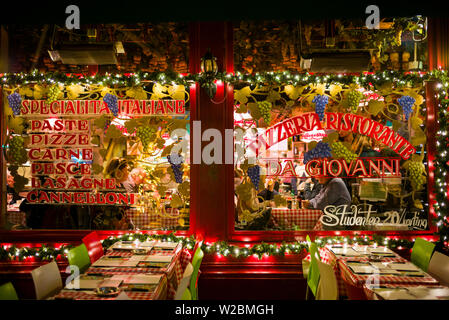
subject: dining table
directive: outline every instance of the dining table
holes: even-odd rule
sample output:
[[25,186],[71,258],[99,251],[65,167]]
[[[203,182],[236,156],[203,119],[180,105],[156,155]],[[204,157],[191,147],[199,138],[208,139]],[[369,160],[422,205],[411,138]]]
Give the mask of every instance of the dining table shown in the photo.
[[142,300],[173,299],[185,268],[192,258],[190,252],[179,243],[154,241],[139,242],[135,241],[118,241],[109,247],[101,258],[96,261],[80,276],[79,283],[90,285],[97,280],[94,288],[86,288],[72,289],[67,286],[53,298],[58,299],[93,300],[98,299],[119,299],[116,297],[99,296],[95,291],[97,287],[112,283],[120,289],[120,296],[125,299]]
[[345,280],[349,285],[358,289],[363,293],[363,286],[372,284],[377,285],[417,285],[436,286],[440,283],[427,273],[418,268],[412,263],[385,246],[369,245],[329,244],[319,249],[321,260],[333,267],[336,277],[338,285],[340,298],[349,296],[346,289]]
[[436,285],[408,284],[385,284],[381,285],[365,284],[363,286],[365,294],[368,300],[449,300],[449,287]]

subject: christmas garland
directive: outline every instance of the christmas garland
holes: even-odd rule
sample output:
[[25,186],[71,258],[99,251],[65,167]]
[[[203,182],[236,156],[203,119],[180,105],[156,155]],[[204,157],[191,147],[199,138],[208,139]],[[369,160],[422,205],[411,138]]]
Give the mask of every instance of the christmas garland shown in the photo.
[[[251,74],[243,74],[239,72],[233,73],[227,73],[219,72],[215,77],[214,81],[221,81],[233,85],[244,83],[259,85],[304,85],[320,83],[325,83],[329,84],[333,83],[348,84],[356,83],[366,87],[371,86],[378,86],[388,82],[393,82],[397,85],[401,86],[418,83],[443,75],[446,76],[446,71],[437,70],[428,72],[413,72],[385,71],[377,73],[349,74],[328,74],[298,73],[294,74],[287,71],[281,72],[266,72]],[[156,82],[163,85],[171,84],[193,85],[196,81],[202,84],[210,81],[210,76],[201,73],[197,74],[182,74],[171,71],[159,72],[138,72],[130,74],[111,74],[107,73],[103,75],[99,74],[92,75],[78,74],[67,74],[59,72],[38,73],[36,70],[30,73],[6,73],[1,75],[0,82],[3,85],[23,85],[32,83],[49,84],[47,85],[58,84],[68,85],[77,84],[100,84],[106,86],[125,86],[130,87],[140,85],[144,82]]]
[[40,247],[22,247],[18,248],[17,246],[13,245],[9,247],[0,246],[0,261],[7,260],[17,260],[22,261],[25,259],[33,257],[36,259],[44,261],[49,260],[55,259],[62,258],[66,259],[66,255],[73,246],[69,245],[63,245],[58,248],[48,245],[43,245]]
[[[284,256],[287,254],[300,254],[308,249],[308,243],[305,241],[300,241],[289,243],[283,242],[280,244],[264,242],[250,246],[232,245],[225,241],[220,241],[213,243],[202,243],[202,249],[208,254],[215,254],[218,256],[240,258],[246,258],[252,256],[256,256],[260,259],[265,256]],[[68,252],[74,246],[64,245],[57,249],[48,245],[37,248],[26,247],[18,248],[14,246],[7,248],[0,246],[0,261],[5,260],[17,260],[21,261],[30,257],[45,261],[60,257],[65,259]],[[338,237],[317,237],[315,241],[319,247],[323,247],[327,244],[338,243],[369,245],[375,243],[380,246],[386,246],[391,249],[413,248],[414,241],[406,239],[399,239],[386,237],[378,235],[371,236]],[[114,237],[112,236],[101,241],[104,249],[108,248],[115,243],[119,241],[138,241],[143,242],[152,240],[156,240],[166,242],[182,243],[183,247],[192,250],[197,241],[193,235],[189,237],[177,237],[174,233],[161,235],[157,234],[132,233]]]

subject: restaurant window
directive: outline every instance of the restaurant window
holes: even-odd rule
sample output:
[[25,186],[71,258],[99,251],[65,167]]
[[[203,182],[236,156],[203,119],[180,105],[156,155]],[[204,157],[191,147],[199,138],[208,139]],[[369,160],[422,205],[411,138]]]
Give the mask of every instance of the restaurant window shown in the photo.
[[[24,229],[165,230],[185,230],[189,229],[190,177],[190,160],[186,152],[190,137],[190,102],[189,87],[165,81],[165,73],[160,73],[157,81],[145,77],[152,72],[169,68],[178,72],[185,72],[187,67],[186,55],[188,34],[186,24],[162,24],[158,25],[141,24],[133,26],[115,25],[98,26],[95,31],[112,43],[120,42],[126,54],[116,53],[117,65],[100,66],[101,74],[88,78],[83,67],[54,61],[48,66],[46,57],[38,62],[37,69],[24,81],[19,76],[3,86],[3,111],[6,121],[6,143],[5,154],[7,161],[7,228]],[[56,29],[52,39],[60,39],[61,51],[67,40],[75,36]],[[54,78],[48,71],[61,68],[75,73]],[[166,46],[167,41],[178,46]],[[52,43],[53,51],[59,43]],[[24,34],[20,27],[17,33]]]
[[[383,20],[383,29],[377,33],[387,45],[372,51],[373,44],[357,21],[269,22],[259,25],[260,33],[249,23],[245,22],[236,27],[236,65],[245,71],[253,73],[252,80],[234,87],[235,106],[234,121],[236,144],[235,153],[236,161],[234,177],[235,195],[235,230],[301,231],[306,230],[430,230],[427,184],[427,139],[426,135],[427,115],[424,83],[418,80],[408,82],[403,75],[410,70],[422,70],[425,59],[425,30],[409,27],[425,18]],[[285,72],[281,79],[270,79],[270,66],[276,66]],[[356,44],[359,48],[346,48],[353,37],[360,39]],[[370,78],[375,71],[385,71],[382,79]],[[249,30],[257,35],[246,39],[245,33]],[[350,78],[349,72],[357,72],[360,76]],[[414,54],[414,61],[409,61],[410,53]],[[261,51],[268,55],[263,60]],[[334,59],[337,53],[339,62]],[[326,77],[315,77],[322,74]]]

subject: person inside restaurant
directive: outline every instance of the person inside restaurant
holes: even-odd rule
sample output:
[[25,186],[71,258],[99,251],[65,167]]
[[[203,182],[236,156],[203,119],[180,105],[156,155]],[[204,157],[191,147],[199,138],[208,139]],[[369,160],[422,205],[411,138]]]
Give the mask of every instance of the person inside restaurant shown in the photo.
[[322,186],[315,177],[310,177],[304,182],[303,191],[303,199],[306,200],[310,200],[314,198],[320,191],[322,188]]
[[[274,199],[274,196],[280,194],[274,189],[275,185],[275,182],[272,180],[268,180],[266,188],[258,194],[259,198],[259,202],[268,201],[270,201]],[[262,199],[263,197],[263,201]]]
[[336,206],[343,205],[350,205],[352,200],[349,192],[344,182],[341,178],[323,177],[319,177],[318,181],[322,186],[320,192],[313,198],[309,200],[303,200],[301,204],[303,208],[308,208],[315,209],[324,210],[324,208],[330,205]]

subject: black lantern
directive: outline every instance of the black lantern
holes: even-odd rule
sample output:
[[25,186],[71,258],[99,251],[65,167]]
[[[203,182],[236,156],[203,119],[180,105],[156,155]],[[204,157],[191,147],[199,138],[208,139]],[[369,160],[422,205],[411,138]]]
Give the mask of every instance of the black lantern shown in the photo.
[[218,71],[217,58],[212,55],[212,54],[209,48],[208,50],[201,60],[201,64],[200,65],[203,76],[203,81],[202,85],[205,89],[211,99],[215,96],[217,87],[214,82],[214,78]]

